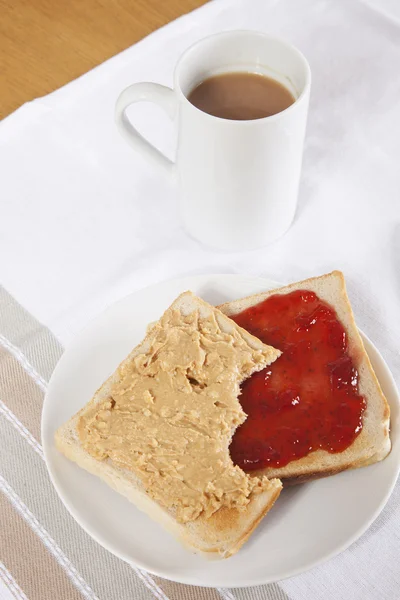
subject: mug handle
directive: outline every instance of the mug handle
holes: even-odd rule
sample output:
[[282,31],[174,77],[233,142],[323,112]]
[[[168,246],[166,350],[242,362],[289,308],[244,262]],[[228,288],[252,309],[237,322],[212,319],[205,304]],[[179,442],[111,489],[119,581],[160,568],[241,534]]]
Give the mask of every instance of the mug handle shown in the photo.
[[117,99],[115,111],[115,118],[117,126],[121,134],[132,147],[138,151],[157,167],[171,174],[175,171],[175,163],[168,158],[141,135],[128,119],[126,114],[126,110],[131,104],[144,101],[147,102],[152,102],[160,106],[167,114],[172,119],[176,116],[178,101],[175,93],[171,88],[155,83],[135,83],[124,90]]

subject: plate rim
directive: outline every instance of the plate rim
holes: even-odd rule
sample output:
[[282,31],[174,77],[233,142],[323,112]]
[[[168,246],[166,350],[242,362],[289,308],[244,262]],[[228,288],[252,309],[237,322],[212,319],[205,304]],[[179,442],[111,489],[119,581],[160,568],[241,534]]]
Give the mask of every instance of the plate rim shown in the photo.
[[[154,575],[179,583],[209,588],[230,587],[242,588],[273,583],[287,579],[306,572],[330,560],[347,549],[367,531],[382,511],[389,499],[396,484],[400,471],[400,444],[397,444],[397,467],[386,493],[367,521],[356,530],[344,543],[310,563],[307,567],[301,566],[297,569],[293,569],[284,576],[276,577],[261,577],[257,579],[253,577],[249,580],[236,581],[229,583],[226,579],[213,583],[195,581],[193,577],[179,576],[169,574],[168,570],[153,568],[139,560],[135,562],[123,552],[119,551],[113,543],[109,543],[99,537],[97,531],[90,526],[80,515],[79,511],[74,508],[64,494],[50,465],[47,435],[45,431],[47,408],[53,387],[57,379],[57,371],[61,369],[64,358],[70,350],[89,329],[109,311],[139,293],[161,285],[172,284],[196,279],[205,281],[217,278],[245,279],[262,283],[266,290],[277,288],[286,285],[268,278],[256,276],[231,273],[211,273],[190,275],[168,279],[138,289],[122,297],[109,305],[102,311],[89,320],[86,325],[71,338],[51,375],[43,402],[41,421],[41,433],[43,452],[46,468],[52,484],[64,506],[75,521],[92,539],[114,555],[135,568],[140,568]],[[365,333],[359,329],[364,344],[368,355],[372,349],[379,361],[381,369],[395,393],[397,402],[400,409],[400,394],[393,376],[385,360],[379,350]]]

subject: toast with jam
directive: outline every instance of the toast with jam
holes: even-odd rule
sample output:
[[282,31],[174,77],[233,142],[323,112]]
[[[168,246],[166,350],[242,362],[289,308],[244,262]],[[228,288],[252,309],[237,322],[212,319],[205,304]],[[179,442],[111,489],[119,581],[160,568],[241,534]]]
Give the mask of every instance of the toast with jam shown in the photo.
[[284,483],[297,483],[335,474],[342,471],[368,465],[384,459],[390,451],[389,423],[390,415],[389,407],[373,369],[355,322],[342,272],[334,272],[224,304],[218,308],[242,327],[265,343],[282,350],[279,360],[243,383],[240,401],[248,419],[236,430],[230,449],[233,461],[248,473],[280,478]]

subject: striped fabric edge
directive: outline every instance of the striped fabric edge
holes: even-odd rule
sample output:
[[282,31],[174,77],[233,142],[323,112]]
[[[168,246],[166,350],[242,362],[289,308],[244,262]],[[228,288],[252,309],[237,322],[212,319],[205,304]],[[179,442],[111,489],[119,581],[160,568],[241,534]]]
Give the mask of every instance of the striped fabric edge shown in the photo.
[[2,562],[0,560],[0,577],[13,596],[17,600],[28,600],[28,598],[15,580]]
[[60,565],[67,573],[77,589],[80,591],[83,596],[89,600],[100,600],[82,577],[74,566],[69,560],[55,541],[51,537],[43,526],[39,522],[35,516],[23,502],[4,478],[0,474],[0,489],[17,511],[25,520],[29,524],[31,528],[38,536],[49,551],[54,557]]

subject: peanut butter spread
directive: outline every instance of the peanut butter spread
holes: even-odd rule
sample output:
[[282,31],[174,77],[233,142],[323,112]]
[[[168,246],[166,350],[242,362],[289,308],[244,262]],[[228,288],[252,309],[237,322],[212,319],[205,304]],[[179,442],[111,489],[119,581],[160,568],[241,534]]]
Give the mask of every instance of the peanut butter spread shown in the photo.
[[240,383],[253,372],[265,367],[269,350],[253,349],[235,326],[230,333],[223,332],[213,312],[204,317],[197,311],[186,316],[170,308],[149,334],[146,350],[123,363],[118,370],[118,383],[113,384],[108,398],[99,404],[91,405],[79,419],[78,430],[81,442],[88,453],[100,461],[110,458],[117,465],[134,473],[147,493],[160,504],[173,512],[180,523],[193,520],[203,513],[208,517],[222,507],[246,507],[253,494],[263,491],[268,485],[268,480],[249,476],[232,463],[228,449],[233,431],[247,418],[237,398],[240,392]]

